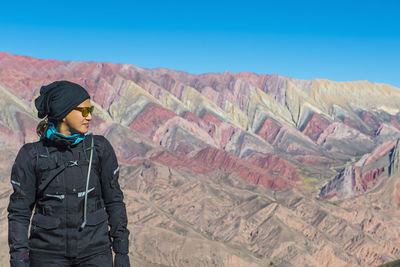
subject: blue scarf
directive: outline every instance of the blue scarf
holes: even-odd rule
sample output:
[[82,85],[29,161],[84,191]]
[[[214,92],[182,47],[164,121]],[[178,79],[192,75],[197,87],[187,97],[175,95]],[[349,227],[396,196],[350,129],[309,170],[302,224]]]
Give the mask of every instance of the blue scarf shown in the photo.
[[53,141],[57,141],[55,142],[62,140],[67,141],[69,144],[74,145],[78,144],[79,143],[84,140],[87,134],[88,133],[82,134],[83,133],[75,134],[74,134],[70,136],[66,136],[58,132],[57,131],[54,124],[52,122],[48,122],[49,126],[46,132],[42,138],[46,138]]

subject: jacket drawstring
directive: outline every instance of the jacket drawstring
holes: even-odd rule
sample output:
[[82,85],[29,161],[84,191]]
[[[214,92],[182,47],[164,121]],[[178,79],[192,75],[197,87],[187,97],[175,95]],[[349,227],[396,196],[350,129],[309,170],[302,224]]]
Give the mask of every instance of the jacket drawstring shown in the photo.
[[94,138],[92,134],[91,147],[90,152],[90,156],[88,170],[86,182],[85,194],[84,205],[84,219],[80,227],[80,230],[84,230],[82,229],[86,226],[87,220],[87,199],[89,183],[90,179],[90,175],[92,163],[94,146]]

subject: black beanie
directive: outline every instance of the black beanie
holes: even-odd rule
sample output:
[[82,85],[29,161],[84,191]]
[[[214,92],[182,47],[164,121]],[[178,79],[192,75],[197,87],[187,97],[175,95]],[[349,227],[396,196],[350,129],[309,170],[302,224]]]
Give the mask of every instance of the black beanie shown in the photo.
[[40,90],[40,95],[35,100],[35,105],[38,111],[38,117],[42,119],[47,115],[49,121],[60,121],[76,107],[84,101],[90,97],[87,91],[81,86],[75,83],[67,81],[56,81],[46,86],[42,86]]

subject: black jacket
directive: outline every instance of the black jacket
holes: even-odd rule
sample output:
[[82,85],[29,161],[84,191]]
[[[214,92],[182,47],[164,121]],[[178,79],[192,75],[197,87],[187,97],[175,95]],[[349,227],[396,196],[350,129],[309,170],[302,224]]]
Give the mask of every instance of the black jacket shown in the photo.
[[[94,135],[94,153],[87,198],[87,223],[84,228],[80,229],[83,219],[83,212],[86,181],[90,151],[90,141],[92,136],[88,135],[85,140],[74,146],[64,143],[56,143],[46,139],[38,142],[25,144],[20,150],[12,168],[11,181],[14,191],[11,196],[8,208],[10,259],[17,262],[25,258],[27,252],[45,252],[67,257],[83,257],[95,254],[113,246],[114,252],[122,254],[128,254],[128,239],[127,218],[123,195],[118,183],[119,169],[116,156],[110,143],[102,136]],[[31,224],[30,234],[28,239],[28,229],[31,220]],[[35,211],[31,219],[33,207]]]

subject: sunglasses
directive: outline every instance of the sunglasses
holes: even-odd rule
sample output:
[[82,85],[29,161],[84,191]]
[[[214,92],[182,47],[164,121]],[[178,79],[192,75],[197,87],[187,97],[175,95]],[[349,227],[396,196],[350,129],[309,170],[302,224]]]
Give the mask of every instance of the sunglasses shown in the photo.
[[77,110],[81,112],[83,117],[86,117],[90,114],[88,113],[92,114],[94,110],[94,106],[89,106],[91,107],[75,107],[74,110]]

